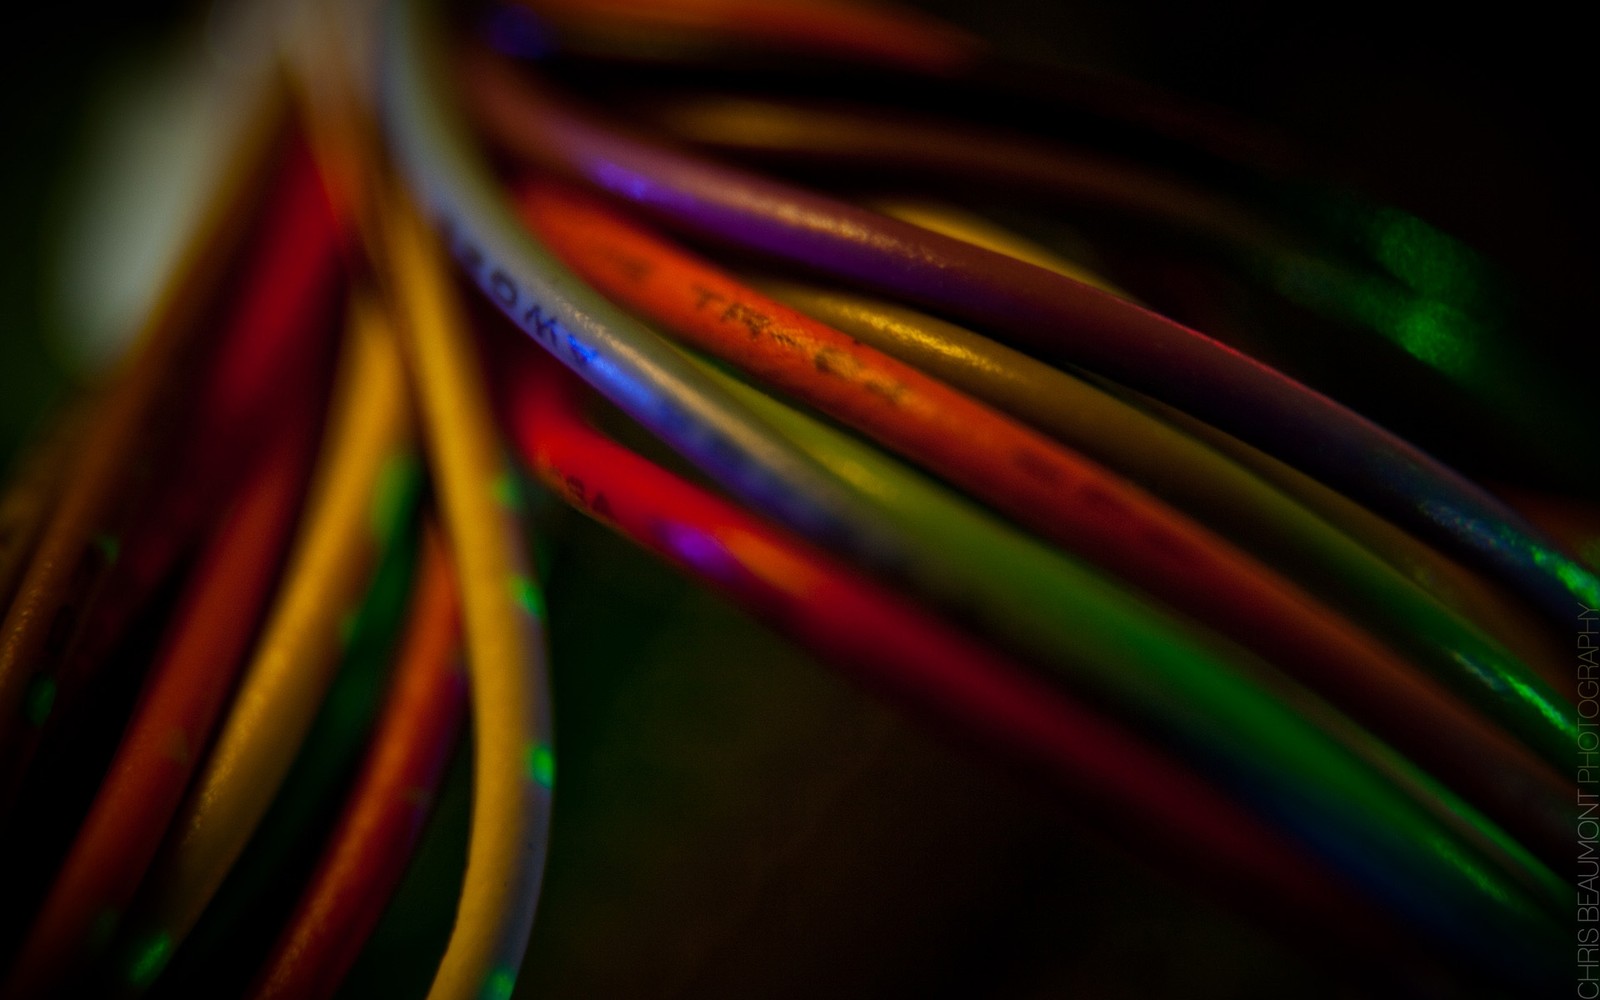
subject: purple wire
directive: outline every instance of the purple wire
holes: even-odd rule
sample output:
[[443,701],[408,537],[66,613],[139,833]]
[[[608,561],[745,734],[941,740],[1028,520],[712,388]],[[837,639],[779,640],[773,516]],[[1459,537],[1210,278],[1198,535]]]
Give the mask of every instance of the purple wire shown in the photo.
[[1247,355],[1149,310],[1046,269],[813,193],[619,133],[527,86],[508,66],[486,53],[467,60],[463,79],[482,124],[515,155],[574,176],[627,201],[674,229],[766,254],[859,285],[898,296],[990,331],[1001,331],[1032,348],[1167,402],[1274,455],[1349,496],[1502,574],[1535,603],[1565,623],[1577,602],[1600,607],[1600,583],[1507,507],[1461,475],[1369,420]]

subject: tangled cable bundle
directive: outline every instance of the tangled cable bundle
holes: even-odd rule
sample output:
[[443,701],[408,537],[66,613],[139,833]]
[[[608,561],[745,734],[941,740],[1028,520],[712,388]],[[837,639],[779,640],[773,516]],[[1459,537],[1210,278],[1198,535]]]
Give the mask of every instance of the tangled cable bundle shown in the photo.
[[[1324,970],[1303,995],[1530,996],[1567,990],[1583,925],[1589,633],[1600,631],[1600,466],[1583,461],[1585,397],[1520,330],[1539,315],[1512,277],[1420,218],[1337,187],[1285,143],[1215,110],[1111,78],[1007,65],[974,35],[921,12],[837,0],[504,0],[447,14],[424,0],[258,6],[262,63],[198,225],[127,357],[83,391],[15,465],[0,505],[0,839],[6,845],[4,995],[855,995],[1118,995],[1042,942],[1063,919],[1085,934],[1117,897],[1170,899],[1191,925],[1226,924],[1238,995],[1273,995],[1295,968]],[[1065,891],[1103,863],[1133,872],[1097,901]],[[830,688],[824,666],[866,689]]]

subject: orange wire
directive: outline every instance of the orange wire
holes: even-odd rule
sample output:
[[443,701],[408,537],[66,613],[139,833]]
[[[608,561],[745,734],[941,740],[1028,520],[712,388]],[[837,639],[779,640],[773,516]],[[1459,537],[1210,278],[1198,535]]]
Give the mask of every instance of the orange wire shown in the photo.
[[464,714],[467,690],[461,659],[460,613],[454,569],[436,524],[425,527],[423,560],[392,687],[367,757],[317,869],[250,993],[258,1000],[281,997],[302,1000],[334,994],[381,915],[406,866],[429,810]]
[[1049,774],[1128,837],[1150,830],[1164,853],[1183,856],[1187,867],[1225,871],[1231,887],[1242,894],[1297,900],[1311,910],[1352,916],[1352,901],[1251,815],[1168,755],[932,613],[763,519],[674,475],[609,439],[584,421],[578,380],[529,344],[501,351],[495,365],[500,381],[501,419],[531,470],[567,502],[684,570],[817,653],[840,672]]
[[282,421],[201,558],[105,778],[0,993],[8,998],[41,995],[72,975],[76,963],[94,956],[109,940],[159,846],[209,738],[254,635],[294,527],[315,446],[318,406],[308,391],[282,411]]
[[903,452],[1044,535],[1224,631],[1372,724],[1377,733],[1464,795],[1543,856],[1566,857],[1571,789],[1564,779],[1498,728],[1384,646],[1292,584],[1187,517],[1074,452],[936,380],[754,291],[573,188],[539,178],[524,183],[518,198],[525,219],[566,263],[608,297],[669,328],[691,343]]

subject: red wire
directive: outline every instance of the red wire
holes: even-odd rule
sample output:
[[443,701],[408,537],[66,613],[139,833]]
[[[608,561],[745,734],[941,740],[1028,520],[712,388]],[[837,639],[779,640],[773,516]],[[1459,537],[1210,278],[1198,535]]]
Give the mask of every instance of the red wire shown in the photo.
[[537,179],[524,184],[518,199],[526,220],[569,266],[610,298],[737,366],[905,453],[1071,551],[1084,556],[1256,651],[1331,699],[1479,806],[1545,857],[1565,857],[1571,788],[1548,765],[1434,681],[1293,583],[1186,516],[1087,459],[911,367],[758,293],[575,189]]
[[[282,418],[283,386],[305,383],[321,387],[329,376],[343,270],[339,249],[344,234],[307,145],[297,139],[286,151],[258,228],[241,263],[242,285],[234,290],[216,325],[217,351],[205,371],[193,375],[203,386],[187,413],[176,449],[124,537],[116,540],[120,550],[105,586],[86,614],[80,638],[54,667],[55,707],[46,723],[62,718],[100,669],[109,663],[118,642],[182,554],[205,528],[216,497],[231,493],[263,439]],[[44,729],[20,726],[13,745],[5,748],[0,779],[13,789],[30,762]]]
[[871,7],[831,0],[697,0],[664,4],[658,0],[521,0],[522,4],[558,25],[603,31],[664,34],[670,38],[673,30],[689,33],[702,42],[715,41],[738,50],[789,52],[946,75],[972,68],[982,47],[976,38],[956,28],[912,10],[886,6]]
[[789,534],[655,466],[588,427],[577,410],[576,385],[554,364],[528,350],[500,361],[503,422],[521,453],[542,480],[576,506],[711,585],[739,604],[773,622],[826,660],[1030,764],[1037,766],[1126,819],[1129,833],[1157,836],[1165,850],[1229,872],[1231,887],[1324,912],[1347,905],[1343,893],[1252,816],[1166,756],[959,632]]
[[71,975],[74,965],[108,943],[117,920],[134,895],[202,755],[259,623],[293,530],[315,448],[318,402],[304,389],[279,409],[281,422],[201,557],[105,778],[23,946],[2,992],[6,997],[40,996]]
[[423,559],[392,687],[367,756],[318,867],[256,981],[251,997],[313,998],[330,996],[336,991],[383,912],[404,870],[424,823],[466,709],[466,677],[461,669],[459,611],[454,574],[446,547],[432,524],[425,530]]

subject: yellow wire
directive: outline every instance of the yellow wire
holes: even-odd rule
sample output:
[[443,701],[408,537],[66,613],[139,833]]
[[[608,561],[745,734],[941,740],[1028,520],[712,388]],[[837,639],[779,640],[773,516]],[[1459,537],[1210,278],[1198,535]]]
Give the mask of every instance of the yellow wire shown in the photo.
[[409,406],[399,353],[373,304],[353,296],[334,405],[299,536],[274,607],[213,751],[177,818],[133,917],[128,975],[136,990],[154,980],[177,943],[188,933],[232,866],[274,797],[320,705],[341,655],[343,620],[355,610],[371,576],[381,542],[372,529],[387,477],[413,453]]
[[398,307],[397,324],[417,388],[426,445],[462,587],[474,738],[474,793],[466,877],[453,931],[430,991],[430,999],[510,996],[532,925],[543,868],[553,769],[549,733],[541,597],[527,566],[509,467],[498,440],[475,351],[435,242],[410,204],[393,195],[385,207],[384,225],[391,290]]
[[1334,531],[1361,549],[1359,563],[1380,562],[1498,641],[1548,679],[1556,675],[1548,638],[1531,616],[1478,577],[1410,535],[1317,482],[1182,413],[1146,399],[1122,400],[1117,387],[1086,382],[957,326],[902,306],[789,281],[758,277],[752,282],[770,295],[1018,416],[1186,509],[1292,574],[1308,566],[1326,566],[1343,546],[1331,541]]
[[1094,271],[979,215],[947,204],[907,199],[880,199],[870,203],[872,208],[896,219],[1024,261],[1130,300],[1138,300]]
[[[1200,439],[1390,563],[1397,570],[1468,619],[1476,621],[1525,661],[1550,677],[1555,660],[1549,638],[1530,615],[1461,566],[1381,518],[1281,462],[1164,406],[1159,415],[1193,437]],[[1131,297],[1091,271],[976,214],[933,202],[883,198],[872,205],[876,210],[912,224],[1032,263],[1126,298]],[[826,314],[820,317],[892,353],[898,352],[877,342],[887,323],[909,332],[909,339],[920,344],[965,345],[962,330],[902,308],[884,306],[848,296],[827,296],[792,284],[772,282],[768,290],[799,308]],[[1065,426],[1083,431],[1091,413],[1104,422],[1103,405],[1086,401],[1082,392],[1064,393],[1064,379],[1055,378],[1048,384],[1015,384],[996,405],[1028,410],[1017,414],[1034,421],[1040,411],[1056,418],[1039,425],[1082,448],[1081,434],[1062,433]],[[1045,371],[1021,355],[994,344],[993,352],[1016,369]],[[933,374],[959,384],[962,380],[956,371],[932,368]],[[1174,456],[1169,453],[1148,455],[1161,463],[1171,462]],[[936,357],[919,355],[912,363],[938,362]],[[1235,471],[1224,478],[1232,484],[1240,481]],[[916,330],[919,325],[932,329],[933,337]],[[1213,474],[1223,466],[1210,462]]]
[[[510,996],[530,932],[542,877],[554,769],[538,584],[520,557],[527,549],[511,500],[514,480],[508,475],[464,324],[431,240],[405,202],[383,200],[384,182],[377,176],[375,130],[355,82],[359,75],[342,43],[349,25],[331,17],[305,38],[299,65],[305,78],[300,95],[309,113],[316,150],[356,213],[367,252],[386,269],[397,310],[396,325],[415,376],[432,468],[462,587],[475,745],[474,810],[466,880],[453,931],[430,997]],[[336,59],[311,58],[309,52],[320,47]]]
[[1564,669],[1560,646],[1534,612],[1497,585],[1372,511],[1277,459],[1178,410],[1140,395],[1135,401],[1146,406],[1160,418],[1234,461],[1363,545],[1401,573],[1486,632],[1560,688],[1571,684],[1571,674]]

